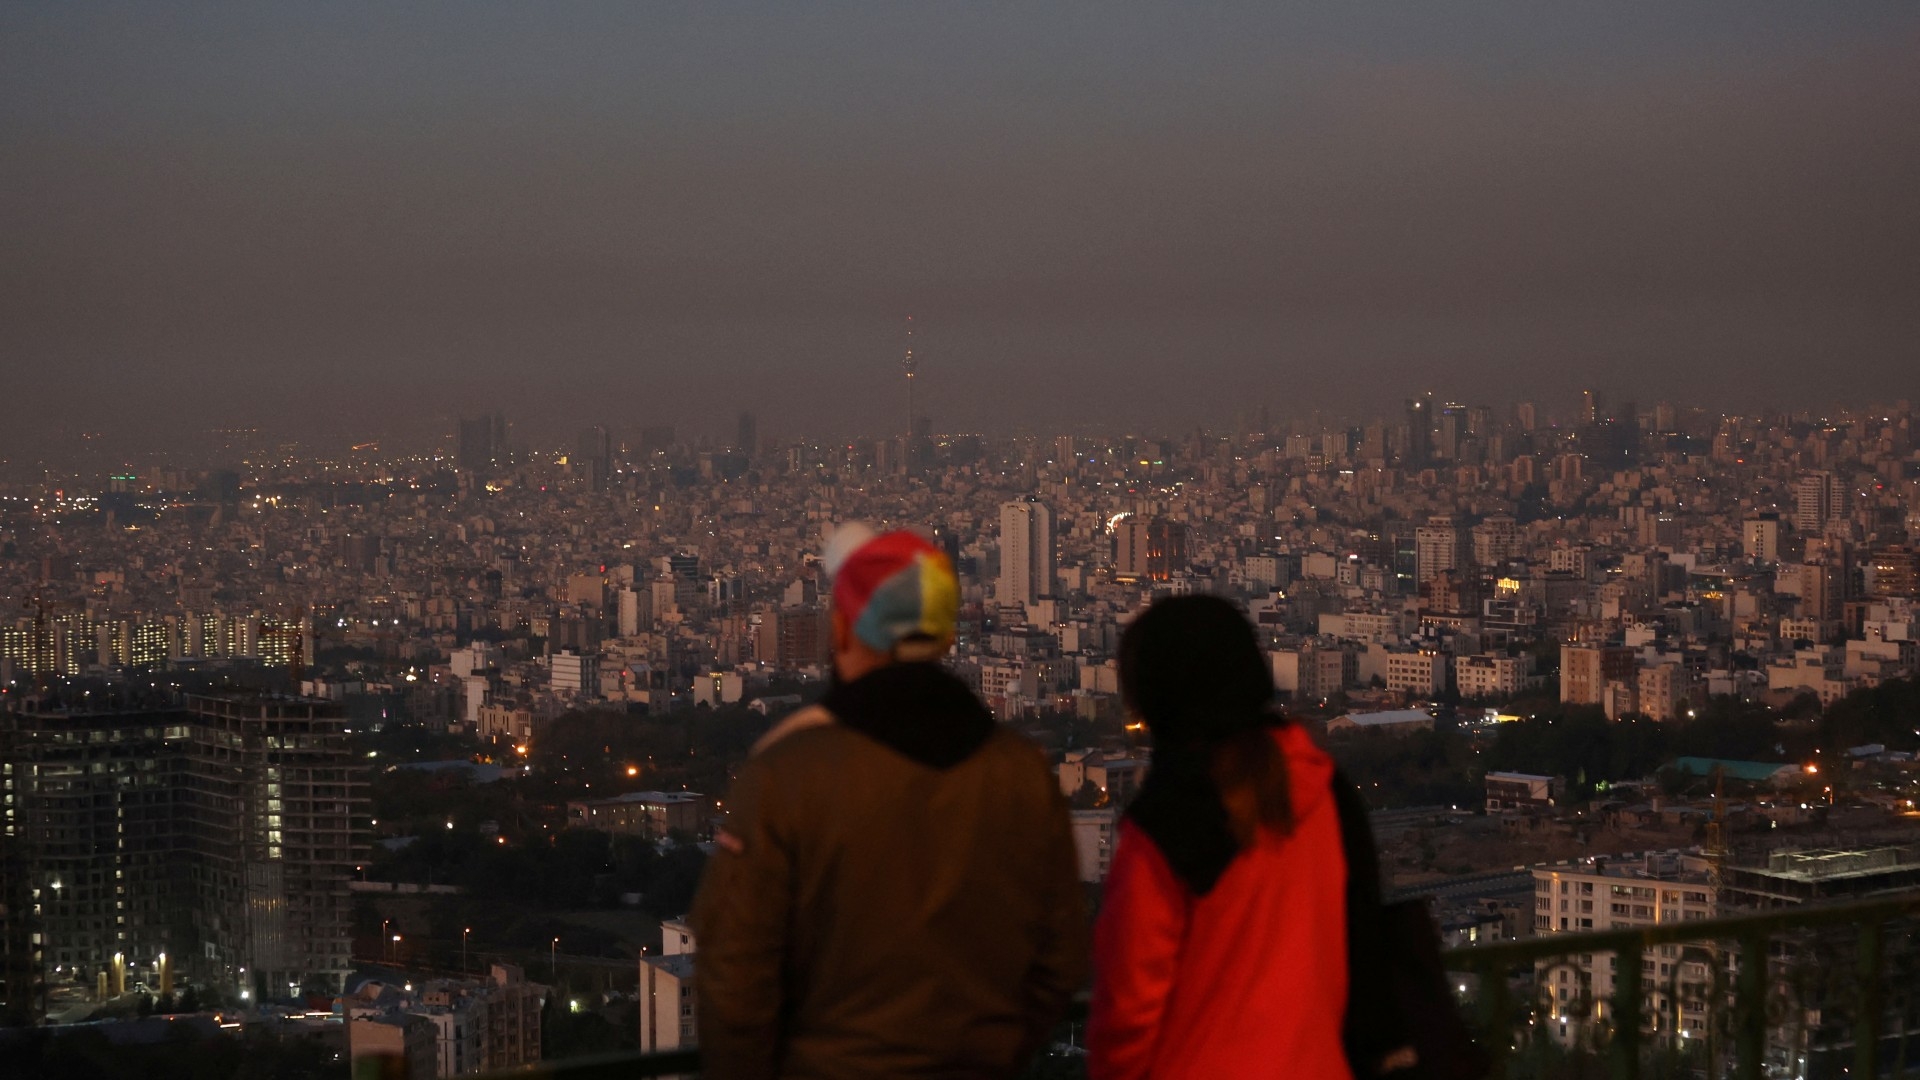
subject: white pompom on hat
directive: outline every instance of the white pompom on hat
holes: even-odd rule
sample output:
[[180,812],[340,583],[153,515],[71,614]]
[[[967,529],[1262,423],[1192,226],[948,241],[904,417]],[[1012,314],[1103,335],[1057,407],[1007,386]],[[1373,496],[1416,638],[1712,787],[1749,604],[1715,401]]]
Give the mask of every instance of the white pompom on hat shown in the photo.
[[849,556],[877,536],[870,525],[856,521],[830,526],[824,537],[825,541],[821,559],[821,564],[829,579],[835,578]]

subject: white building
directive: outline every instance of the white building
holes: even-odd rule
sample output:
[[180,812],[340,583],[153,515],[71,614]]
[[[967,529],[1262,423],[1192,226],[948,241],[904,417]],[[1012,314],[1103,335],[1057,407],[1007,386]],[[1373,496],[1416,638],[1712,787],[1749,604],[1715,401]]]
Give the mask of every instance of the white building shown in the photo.
[[997,600],[1002,605],[1029,605],[1040,597],[1055,594],[1057,556],[1051,511],[1043,504],[1032,498],[1001,504],[1000,571]]
[[1415,529],[1416,583],[1423,585],[1441,571],[1463,571],[1467,569],[1470,553],[1467,534],[1451,517],[1437,516]]
[[1526,672],[1527,662],[1525,658],[1493,654],[1482,654],[1457,658],[1454,665],[1455,685],[1461,697],[1470,700],[1512,696],[1521,692],[1529,682]]
[[1080,880],[1087,883],[1103,883],[1108,873],[1118,838],[1120,810],[1116,804],[1096,809],[1071,811],[1073,834],[1078,860]]
[[1391,651],[1386,655],[1385,680],[1387,689],[1426,698],[1435,697],[1445,692],[1448,686],[1449,656],[1438,651],[1422,649],[1414,651]]
[[581,697],[597,697],[599,689],[598,657],[582,655],[571,650],[564,650],[552,656],[552,688],[557,692],[570,692]]

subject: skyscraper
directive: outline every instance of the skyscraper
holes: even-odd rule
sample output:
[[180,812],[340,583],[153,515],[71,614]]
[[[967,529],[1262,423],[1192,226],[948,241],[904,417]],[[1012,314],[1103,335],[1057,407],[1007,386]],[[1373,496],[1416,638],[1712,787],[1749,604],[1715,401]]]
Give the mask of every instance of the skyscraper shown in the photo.
[[1036,499],[1030,498],[1001,504],[1000,576],[997,599],[999,603],[1024,605],[1055,592],[1056,553],[1051,511]]
[[501,466],[506,463],[507,424],[502,414],[492,414],[459,421],[456,460],[457,467],[465,471],[483,471]]
[[735,449],[750,458],[757,456],[759,449],[759,439],[757,431],[757,419],[754,413],[750,411],[739,412],[735,445]]
[[1403,466],[1412,469],[1425,468],[1432,461],[1433,423],[1433,412],[1431,398],[1415,398],[1406,400],[1406,410],[1407,436],[1403,458]]
[[584,476],[591,490],[604,490],[610,477],[612,456],[611,441],[607,428],[594,425],[582,429],[579,433],[574,461],[576,474]]

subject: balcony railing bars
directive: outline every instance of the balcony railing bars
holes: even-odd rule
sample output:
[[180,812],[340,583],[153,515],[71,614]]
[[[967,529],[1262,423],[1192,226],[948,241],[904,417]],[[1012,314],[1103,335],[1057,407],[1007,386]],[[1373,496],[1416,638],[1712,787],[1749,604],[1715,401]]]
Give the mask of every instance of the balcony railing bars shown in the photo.
[[[1548,935],[1450,950],[1447,967],[1478,982],[1463,996],[1496,1063],[1494,1077],[1530,1072],[1527,1050],[1553,1050],[1553,1025],[1565,1018],[1580,1029],[1579,1047],[1604,1055],[1615,1080],[1636,1080],[1643,1075],[1690,1076],[1706,1080],[1817,1080],[1821,1071],[1855,1080],[1920,1075],[1920,969],[1912,923],[1890,933],[1888,924],[1920,916],[1920,890],[1828,905],[1801,907],[1621,930]],[[698,1074],[698,1050],[693,1049],[646,1055],[625,1054],[557,1061],[492,1075],[483,1080],[621,1080]],[[1570,972],[1569,984],[1591,985],[1591,967],[1609,958],[1635,957],[1614,964],[1613,992],[1599,1001],[1557,997],[1559,971]],[[1540,1075],[1571,1075],[1566,1057]],[[1704,1017],[1694,1029],[1684,1025],[1689,1013]],[[393,1072],[379,1072],[381,1080],[398,1080]],[[1670,947],[1673,955],[1646,953]],[[1663,981],[1657,964],[1669,964]]]
[[[1900,922],[1920,914],[1920,891],[1868,899],[1602,932],[1550,935],[1455,950],[1447,955],[1449,969],[1477,977],[1472,996],[1484,1042],[1497,1059],[1496,1076],[1512,1076],[1515,1055],[1555,1038],[1552,1026],[1565,1019],[1584,1047],[1606,1054],[1613,1078],[1632,1080],[1642,1076],[1655,1050],[1665,1054],[1659,1075],[1689,1074],[1711,1080],[1770,1080],[1845,1076],[1850,1080],[1914,1075],[1920,1046],[1914,925]],[[1562,985],[1590,986],[1593,969],[1611,964],[1613,991],[1600,1000],[1556,997]]]

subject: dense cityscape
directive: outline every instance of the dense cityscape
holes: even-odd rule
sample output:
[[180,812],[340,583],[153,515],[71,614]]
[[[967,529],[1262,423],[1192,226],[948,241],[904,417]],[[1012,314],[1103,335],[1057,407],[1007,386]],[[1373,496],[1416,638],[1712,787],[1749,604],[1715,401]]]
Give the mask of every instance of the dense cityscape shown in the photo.
[[90,4],[0,4],[0,1080],[584,1080],[952,1077],[956,1080],[1855,1080],[1920,1076],[1920,209],[1920,4],[1419,4],[1003,5],[719,2]]
[[[963,602],[951,667],[995,714],[1047,748],[1072,809],[1082,880],[1097,898],[1123,809],[1151,757],[1120,699],[1114,655],[1123,625],[1154,597],[1209,592],[1241,604],[1261,632],[1283,708],[1314,727],[1370,799],[1389,888],[1433,895],[1450,945],[1636,926],[1862,895],[1920,883],[1920,686],[1920,462],[1906,400],[1837,413],[1737,415],[1584,394],[1575,402],[1496,408],[1419,395],[1394,416],[1345,427],[1248,412],[1230,432],[1008,440],[938,432],[916,413],[912,435],[834,443],[764,440],[747,412],[729,440],[681,440],[672,429],[587,427],[562,445],[535,445],[499,413],[462,420],[425,454],[277,442],[267,431],[216,432],[216,450],[9,483],[0,495],[5,856],[0,862],[4,1005],[13,1023],[64,1025],[118,1017],[131,1044],[145,1015],[189,1016],[323,1071],[350,1056],[396,1052],[445,1077],[602,1049],[672,1050],[693,1042],[696,945],[683,918],[733,771],[762,731],[820,693],[831,645],[818,557],[834,527],[852,520],[922,532],[958,568]],[[1674,986],[1648,1032],[1705,1041],[1715,1001]],[[1549,1003],[1607,997],[1613,979],[1588,961],[1541,975]],[[1579,1046],[1582,1013],[1559,1003],[1555,1046]],[[1805,1030],[1768,1048],[1781,1061],[1823,1049]],[[1671,949],[1647,953],[1662,978],[1680,969]]]

